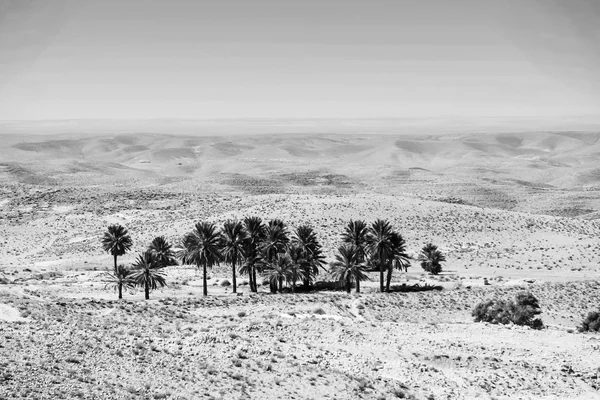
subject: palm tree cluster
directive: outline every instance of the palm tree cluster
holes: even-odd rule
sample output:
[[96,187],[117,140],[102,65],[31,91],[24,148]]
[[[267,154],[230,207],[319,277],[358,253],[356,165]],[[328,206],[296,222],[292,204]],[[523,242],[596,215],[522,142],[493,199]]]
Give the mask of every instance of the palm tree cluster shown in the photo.
[[[211,222],[197,222],[189,233],[184,235],[176,252],[163,236],[155,237],[145,252],[141,253],[130,269],[117,264],[117,258],[131,249],[132,241],[126,229],[119,225],[110,225],[102,240],[103,249],[114,256],[114,271],[108,274],[109,278],[108,284],[118,289],[120,299],[124,288],[143,287],[148,300],[150,291],[166,285],[164,269],[171,265],[177,265],[177,258],[185,265],[193,265],[202,271],[204,297],[208,294],[207,275],[210,268],[221,263],[231,266],[233,294],[237,292],[237,274],[247,275],[250,292],[258,292],[257,277],[262,276],[269,284],[271,293],[282,292],[287,285],[294,293],[300,281],[302,289],[308,290],[325,265],[322,247],[313,228],[309,225],[303,224],[292,230],[279,218],[264,222],[260,217],[252,216],[239,220],[228,220],[220,227]],[[349,221],[342,235],[342,243],[330,265],[329,272],[349,293],[353,284],[360,293],[360,282],[368,279],[367,271],[379,271],[381,292],[389,292],[394,269],[407,271],[411,258],[406,251],[406,242],[387,220],[378,219],[369,225],[363,220]],[[441,270],[441,263],[446,259],[434,244],[427,244],[422,250],[418,260],[426,271],[437,275]]]
[[342,235],[343,244],[339,247],[334,260],[331,265],[333,273],[349,292],[353,281],[356,285],[356,291],[360,293],[360,282],[367,279],[366,270],[378,270],[380,277],[380,292],[389,291],[394,269],[406,270],[410,264],[410,257],[406,252],[406,243],[401,234],[394,230],[390,222],[386,220],[378,219],[369,225],[363,220],[349,221]]
[[118,290],[118,298],[122,299],[122,289],[132,289],[137,286],[144,287],[145,299],[149,300],[149,294],[151,290],[166,286],[166,278],[164,272],[165,267],[177,264],[172,246],[163,236],[156,237],[150,244],[145,252],[141,253],[130,269],[122,265],[117,265],[117,257],[123,255],[131,249],[133,243],[131,238],[126,229],[120,225],[110,225],[101,240],[104,250],[114,256],[114,270],[106,274],[107,279],[106,286],[111,286]]
[[247,275],[251,292],[258,292],[257,276],[261,275],[268,280],[271,292],[283,292],[285,284],[291,286],[291,290],[295,291],[297,282],[302,281],[307,288],[319,273],[324,264],[321,246],[312,227],[305,225],[300,226],[291,233],[286,224],[281,219],[273,219],[265,223],[260,217],[252,216],[241,220],[227,220],[219,230],[216,224],[208,222],[197,223],[192,231],[185,235],[181,244],[181,249],[177,254],[183,264],[194,265],[202,269],[203,279],[203,294],[207,296],[207,269],[224,261],[231,266],[233,282],[233,293],[237,292],[237,273]]

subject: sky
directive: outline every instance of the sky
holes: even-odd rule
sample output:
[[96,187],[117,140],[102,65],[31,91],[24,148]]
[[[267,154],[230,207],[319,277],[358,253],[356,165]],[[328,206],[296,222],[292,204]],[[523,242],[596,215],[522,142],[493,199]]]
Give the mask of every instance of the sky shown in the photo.
[[380,118],[546,116],[600,115],[600,0],[165,0],[0,0],[0,120],[74,119],[225,118]]

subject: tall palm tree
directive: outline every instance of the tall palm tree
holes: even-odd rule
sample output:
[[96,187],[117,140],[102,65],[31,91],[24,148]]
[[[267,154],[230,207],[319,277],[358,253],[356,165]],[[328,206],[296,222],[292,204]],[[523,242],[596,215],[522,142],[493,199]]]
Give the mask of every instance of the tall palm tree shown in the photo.
[[264,251],[266,258],[269,263],[277,254],[284,252],[289,241],[289,235],[285,223],[277,218],[269,221],[266,227],[265,235],[262,246],[262,250]]
[[166,281],[163,270],[164,268],[156,258],[153,252],[147,251],[138,256],[138,258],[133,266],[133,271],[130,278],[138,285],[144,287],[145,295],[145,299],[149,300],[149,294],[151,290],[156,290],[159,286],[162,287],[166,286]]
[[339,247],[335,256],[335,260],[331,262],[331,270],[334,277],[339,280],[340,283],[343,284],[347,292],[350,293],[352,281],[356,282],[356,292],[360,293],[360,282],[369,279],[365,272],[367,268],[361,258],[361,250],[355,245],[346,243]]
[[293,266],[292,261],[288,254],[282,253],[278,253],[267,266],[264,271],[265,275],[273,285],[276,291],[282,292],[283,286],[283,281],[288,282],[293,279]]
[[260,266],[261,262],[261,258],[259,252],[266,234],[266,228],[260,217],[253,216],[255,217],[246,217],[244,220],[244,227],[248,236],[244,245],[244,265],[241,271],[249,274],[250,288],[252,292],[257,292],[256,272],[256,268]]
[[[273,263],[277,255],[285,251],[290,239],[289,238],[288,232],[284,222],[278,219],[274,219],[269,221],[266,227],[266,234],[262,244],[262,249],[264,256],[265,262],[269,264]],[[270,281],[270,286],[271,292],[277,292],[277,286],[275,282]]]
[[159,237],[154,238],[149,246],[148,250],[152,252],[159,263],[162,267],[177,265],[177,262],[175,258],[175,252],[174,252],[171,244],[162,236],[157,236]]
[[131,278],[131,270],[127,269],[124,265],[120,264],[113,272],[107,272],[105,275],[107,279],[105,282],[106,283],[105,288],[114,287],[118,292],[118,298],[122,300],[122,288],[131,289],[135,286],[135,282]]
[[291,283],[292,293],[295,293],[296,283],[299,280],[304,280],[305,276],[305,271],[310,268],[306,268],[308,261],[306,258],[304,249],[301,246],[294,242],[293,242],[288,246],[287,253],[290,258],[292,264],[291,268],[292,270],[292,274]]
[[109,226],[107,230],[104,234],[101,240],[103,248],[106,252],[114,256],[114,270],[117,274],[117,257],[123,255],[132,248],[132,240],[128,233],[127,229],[117,224]]
[[380,277],[380,291],[383,292],[385,288],[384,285],[384,271],[388,268],[393,256],[393,241],[392,243],[393,230],[390,221],[378,219],[369,227],[368,248],[371,256],[379,267]]
[[386,291],[390,292],[390,286],[393,272],[394,268],[402,270],[404,268],[408,268],[408,264],[409,266],[411,257],[406,253],[406,243],[402,235],[393,231],[391,239],[393,249],[391,262],[388,267],[387,272]]
[[181,259],[183,264],[195,264],[198,268],[202,267],[203,273],[203,295],[208,296],[207,283],[207,268],[211,268],[222,260],[221,246],[222,238],[215,225],[215,224],[207,222],[198,222],[192,231],[185,235],[182,241],[182,248],[177,255]]
[[418,261],[419,261],[423,269],[433,275],[438,275],[442,270],[441,263],[446,261],[445,257],[435,244],[434,246],[432,243],[428,243],[422,248],[421,252],[418,257]]
[[222,227],[221,234],[223,239],[222,246],[222,251],[225,262],[229,263],[232,267],[232,277],[233,293],[237,293],[236,271],[236,267],[242,260],[244,252],[244,244],[248,237],[242,222],[235,220],[227,220]]
[[367,250],[369,234],[369,230],[367,225],[365,221],[361,220],[356,220],[352,221],[349,221],[342,235],[342,242],[355,245],[358,249],[360,254],[361,260],[366,260],[367,256]]
[[258,252],[254,253],[257,255],[252,256],[253,253],[251,249],[247,244],[244,244],[244,251],[243,262],[239,269],[239,273],[243,275],[248,275],[249,279],[250,291],[253,292],[257,292],[256,274],[257,270],[262,270],[265,264],[264,260]]
[[302,252],[304,260],[302,264],[304,287],[307,290],[310,284],[319,273],[319,269],[325,264],[322,252],[322,248],[312,227],[308,225],[301,225],[296,229],[292,238],[292,243],[300,248]]

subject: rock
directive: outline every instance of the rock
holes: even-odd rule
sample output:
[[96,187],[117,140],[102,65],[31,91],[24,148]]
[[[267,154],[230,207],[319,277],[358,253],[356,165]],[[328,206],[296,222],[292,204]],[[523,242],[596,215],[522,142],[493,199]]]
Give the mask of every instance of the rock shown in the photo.
[[223,287],[227,287],[231,285],[230,281],[226,279],[223,280],[219,282],[219,286]]

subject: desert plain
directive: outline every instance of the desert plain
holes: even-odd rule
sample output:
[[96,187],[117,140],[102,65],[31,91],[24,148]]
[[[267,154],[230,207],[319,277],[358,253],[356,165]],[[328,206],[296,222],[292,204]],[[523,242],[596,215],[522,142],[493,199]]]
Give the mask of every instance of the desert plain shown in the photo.
[[[576,331],[586,313],[600,308],[600,132],[556,131],[443,132],[382,133],[362,127],[350,133],[312,132],[201,134],[68,133],[47,135],[16,133],[0,135],[0,399],[397,399],[600,399],[600,335]],[[118,223],[129,229],[134,247],[118,261],[129,266],[156,236],[162,235],[175,244],[199,221],[222,222],[248,216],[283,219],[291,228],[305,223],[314,226],[328,261],[332,260],[345,224],[352,219],[388,219],[405,238],[409,254],[416,256],[423,245],[432,241],[447,257],[440,276],[427,275],[415,260],[407,272],[395,271],[392,284],[442,289],[378,293],[378,273],[372,273],[359,294],[335,290],[272,294],[263,284],[256,295],[249,292],[246,277],[239,276],[238,296],[223,281],[231,279],[227,264],[209,270],[209,295],[203,298],[199,271],[193,266],[167,267],[167,287],[152,292],[148,301],[140,290],[127,291],[122,301],[103,283],[103,274],[112,267],[112,257],[102,250],[100,240],[108,225]],[[539,298],[545,329],[474,322],[470,312],[481,300],[510,297],[527,290]],[[331,280],[324,269],[318,280]]]

